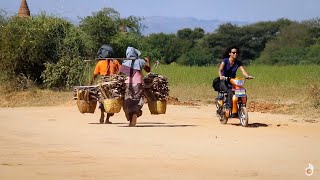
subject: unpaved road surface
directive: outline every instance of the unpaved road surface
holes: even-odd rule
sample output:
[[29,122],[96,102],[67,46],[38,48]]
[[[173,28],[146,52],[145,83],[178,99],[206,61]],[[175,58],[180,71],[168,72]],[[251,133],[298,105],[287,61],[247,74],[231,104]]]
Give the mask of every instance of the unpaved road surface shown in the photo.
[[[215,106],[168,106],[166,115],[150,115],[146,105],[143,109],[145,113],[138,120],[137,127],[129,127],[122,111],[111,118],[112,124],[98,124],[99,110],[94,114],[81,114],[75,106],[7,108],[0,108],[0,180],[20,179],[47,180],[51,179],[56,180],[66,179],[71,180],[94,180],[98,179],[127,180],[158,180],[167,179],[178,180],[247,179],[320,179],[320,122],[316,120],[304,119],[300,117],[250,112],[250,126],[246,128],[240,127],[238,119],[231,119],[227,125],[222,125],[215,116]],[[314,173],[311,177],[305,176],[305,170],[310,162],[314,167]]]

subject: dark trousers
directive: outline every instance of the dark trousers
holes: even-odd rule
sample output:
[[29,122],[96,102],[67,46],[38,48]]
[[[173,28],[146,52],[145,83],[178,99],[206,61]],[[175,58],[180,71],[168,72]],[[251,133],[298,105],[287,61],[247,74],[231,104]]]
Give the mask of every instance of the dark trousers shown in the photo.
[[224,90],[222,91],[227,92],[227,98],[228,108],[232,109],[232,97],[233,95],[232,86],[229,82],[222,80],[220,80],[220,90]]

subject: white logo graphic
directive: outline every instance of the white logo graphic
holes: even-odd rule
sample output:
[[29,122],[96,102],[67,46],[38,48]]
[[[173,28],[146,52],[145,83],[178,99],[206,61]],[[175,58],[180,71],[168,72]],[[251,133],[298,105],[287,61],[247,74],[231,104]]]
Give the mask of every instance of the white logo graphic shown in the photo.
[[314,171],[314,166],[313,165],[309,163],[309,165],[305,170],[305,174],[308,176],[312,176]]

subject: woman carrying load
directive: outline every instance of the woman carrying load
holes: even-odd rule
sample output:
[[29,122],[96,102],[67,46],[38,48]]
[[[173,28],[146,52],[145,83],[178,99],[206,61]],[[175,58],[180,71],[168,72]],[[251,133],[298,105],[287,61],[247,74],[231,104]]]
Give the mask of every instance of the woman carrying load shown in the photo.
[[126,89],[123,107],[124,112],[126,117],[129,122],[129,126],[136,126],[137,118],[142,115],[142,109],[144,102],[143,93],[144,95],[143,80],[143,74],[142,72],[143,68],[146,72],[150,72],[150,63],[148,58],[143,59],[139,58],[141,52],[133,47],[128,47],[126,51],[126,59],[124,60],[120,69],[120,72],[126,75],[126,79],[125,83],[126,85]]

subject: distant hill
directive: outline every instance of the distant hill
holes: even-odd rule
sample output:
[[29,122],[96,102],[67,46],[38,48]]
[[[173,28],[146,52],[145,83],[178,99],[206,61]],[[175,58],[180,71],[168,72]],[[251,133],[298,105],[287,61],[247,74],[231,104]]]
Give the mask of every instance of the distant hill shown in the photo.
[[[160,32],[167,34],[173,33],[174,34],[179,30],[185,28],[189,28],[193,29],[197,27],[202,28],[206,33],[210,33],[217,29],[221,24],[229,23],[236,24],[240,26],[249,24],[249,22],[239,21],[233,21],[211,20],[202,20],[194,18],[188,17],[190,18],[181,18],[167,17],[157,16],[153,16],[151,17],[144,17],[144,19],[140,23],[146,27],[141,30],[142,35],[146,35],[154,33],[162,33]],[[80,20],[81,19],[64,17],[67,20],[72,23],[79,26]]]
[[178,18],[166,17],[154,16],[152,17],[145,17],[145,19],[141,21],[142,26],[143,25],[147,27],[143,28],[141,32],[142,32],[143,35],[146,35],[154,33],[160,33],[162,32],[166,34],[172,33],[176,33],[179,30],[185,28],[190,28],[192,29],[198,27],[202,28],[206,33],[208,33],[212,32],[218,28],[220,24],[229,23],[240,25],[245,25],[250,23],[248,22],[243,22],[237,21],[229,22],[231,21],[213,20],[201,20],[194,18]]

